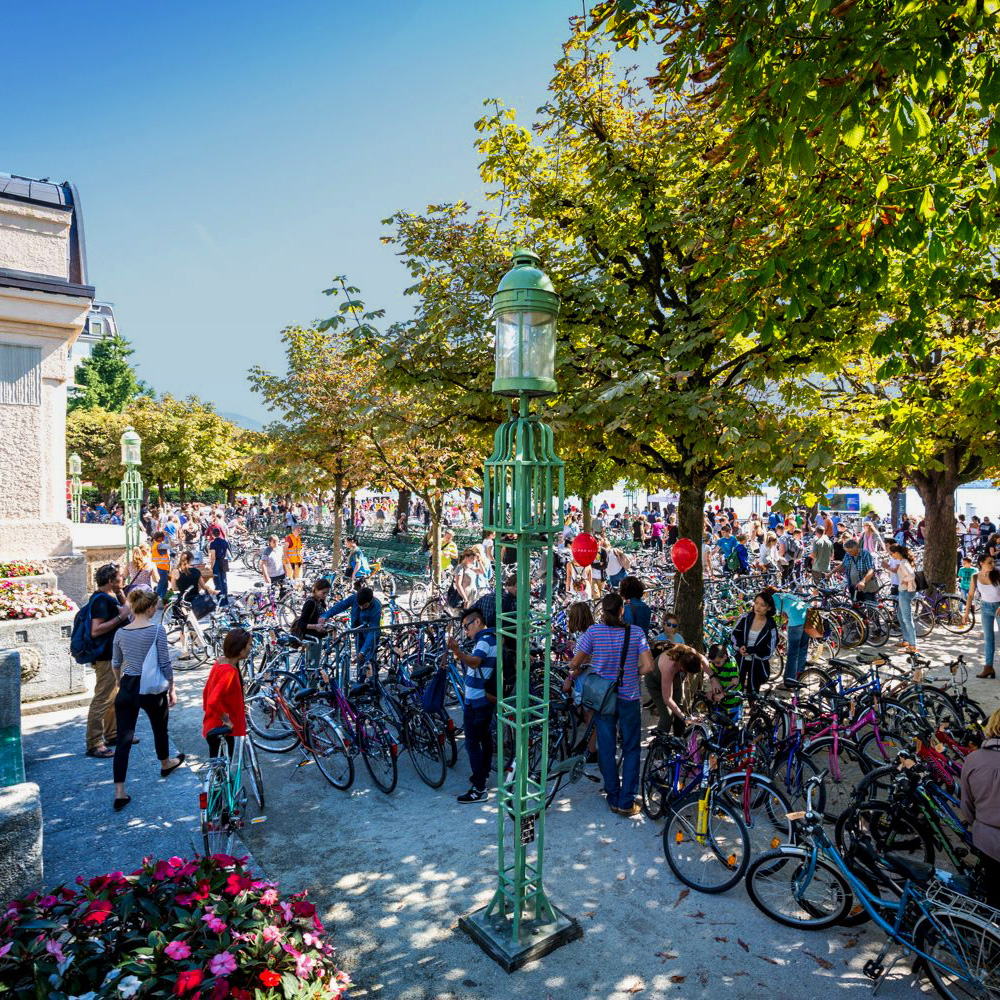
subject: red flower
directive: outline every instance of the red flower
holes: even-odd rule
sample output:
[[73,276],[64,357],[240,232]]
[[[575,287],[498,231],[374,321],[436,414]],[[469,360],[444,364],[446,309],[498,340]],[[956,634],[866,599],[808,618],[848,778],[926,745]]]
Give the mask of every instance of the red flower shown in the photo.
[[314,905],[305,901],[294,901],[292,904],[292,910],[296,916],[308,918],[316,915],[316,909]]
[[231,987],[231,996],[237,1000],[254,1000],[249,990],[238,987]]
[[209,1000],[222,1000],[230,995],[230,989],[228,981],[224,979],[217,979],[209,996]]
[[270,970],[266,970],[259,975],[261,981],[267,989],[272,989],[278,985],[281,981],[281,976]]
[[111,914],[114,905],[109,901],[103,900],[96,900],[91,903],[89,908],[83,916],[82,919],[85,924],[101,925]]
[[174,989],[175,995],[181,996],[198,988],[204,978],[202,970],[196,968],[184,970],[179,973]]
[[153,874],[153,880],[160,881],[170,878],[174,875],[174,870],[168,861],[161,860],[157,862]]
[[253,879],[248,876],[242,876],[234,873],[229,876],[223,891],[228,894],[234,896],[243,891],[251,889]]
[[60,893],[61,897],[65,900],[71,900],[76,898],[77,894],[74,890],[67,888],[63,888]]
[[218,863],[221,867],[226,868],[235,867],[236,863],[237,863],[235,858],[229,855],[223,854],[215,854],[211,858]]

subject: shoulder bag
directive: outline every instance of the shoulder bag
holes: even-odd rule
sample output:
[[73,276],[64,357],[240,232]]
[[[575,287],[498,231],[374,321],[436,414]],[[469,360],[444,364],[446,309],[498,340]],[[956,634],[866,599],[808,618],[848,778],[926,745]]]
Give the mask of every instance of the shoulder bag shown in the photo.
[[143,661],[139,689],[139,695],[157,695],[165,693],[169,687],[169,683],[159,664],[157,646],[159,631],[163,627],[161,622],[157,627],[152,643]]
[[613,681],[598,674],[592,669],[584,679],[581,696],[581,705],[604,717],[613,717],[617,710],[617,690],[622,683],[630,639],[630,627],[626,625],[617,680]]

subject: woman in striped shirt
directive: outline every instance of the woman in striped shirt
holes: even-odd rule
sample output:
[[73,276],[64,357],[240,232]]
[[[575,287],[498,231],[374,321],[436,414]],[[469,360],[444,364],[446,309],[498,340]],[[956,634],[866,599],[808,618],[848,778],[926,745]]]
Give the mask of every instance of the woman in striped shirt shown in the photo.
[[[113,643],[112,667],[119,679],[119,688],[115,700],[115,713],[118,736],[113,765],[115,790],[114,809],[120,812],[132,799],[124,790],[128,761],[140,709],[146,713],[152,727],[155,751],[161,767],[161,777],[165,777],[183,763],[186,755],[180,754],[175,758],[170,756],[168,728],[169,707],[176,704],[172,668],[169,656],[166,633],[161,622],[153,623],[152,618],[158,602],[156,594],[149,590],[139,589],[131,592],[127,599],[134,615],[131,622],[116,632]],[[160,694],[139,694],[143,663],[154,642],[159,666],[168,682],[168,690]]]

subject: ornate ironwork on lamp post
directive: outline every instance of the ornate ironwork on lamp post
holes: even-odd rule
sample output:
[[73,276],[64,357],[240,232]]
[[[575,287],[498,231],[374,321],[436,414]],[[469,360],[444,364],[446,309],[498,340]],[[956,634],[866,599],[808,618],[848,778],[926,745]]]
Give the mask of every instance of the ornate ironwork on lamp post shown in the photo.
[[[536,255],[519,248],[493,299],[496,332],[494,393],[517,399],[517,413],[508,403],[508,419],[495,433],[493,455],[486,461],[483,501],[483,527],[502,536],[513,537],[517,555],[517,610],[503,614],[498,598],[497,679],[498,741],[498,883],[490,904],[459,921],[463,929],[509,972],[583,934],[579,924],[550,903],[542,884],[546,795],[548,777],[549,677],[553,583],[553,545],[561,527],[564,490],[564,465],[555,453],[551,429],[530,408],[531,398],[555,393],[556,320],[561,302],[549,278],[539,269]],[[545,607],[530,606],[532,555],[540,555],[545,595]],[[503,660],[510,655],[504,640],[515,649],[517,682],[513,693],[503,695]],[[539,689],[529,684],[531,648],[542,650],[543,674]],[[496,546],[495,578],[499,592],[503,580],[500,547]]]
[[128,426],[120,438],[122,462],[126,470],[121,485],[121,495],[123,506],[123,519],[126,537],[126,559],[130,561],[133,549],[141,543],[141,526],[140,513],[142,494],[142,485],[138,470],[141,464],[141,439],[132,427]]
[[70,488],[71,496],[71,522],[80,524],[81,514],[81,504],[82,486],[81,481],[82,463],[79,455],[74,452],[69,457],[68,462],[71,484]]

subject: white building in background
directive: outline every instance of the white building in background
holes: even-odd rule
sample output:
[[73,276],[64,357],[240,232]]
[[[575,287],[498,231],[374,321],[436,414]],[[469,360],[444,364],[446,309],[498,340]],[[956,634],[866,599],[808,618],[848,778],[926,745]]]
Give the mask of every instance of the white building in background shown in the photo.
[[83,360],[90,357],[94,345],[103,340],[117,336],[118,332],[113,303],[95,301],[91,308],[86,322],[79,336],[68,352],[68,370],[67,374],[71,381],[74,379],[76,369]]

